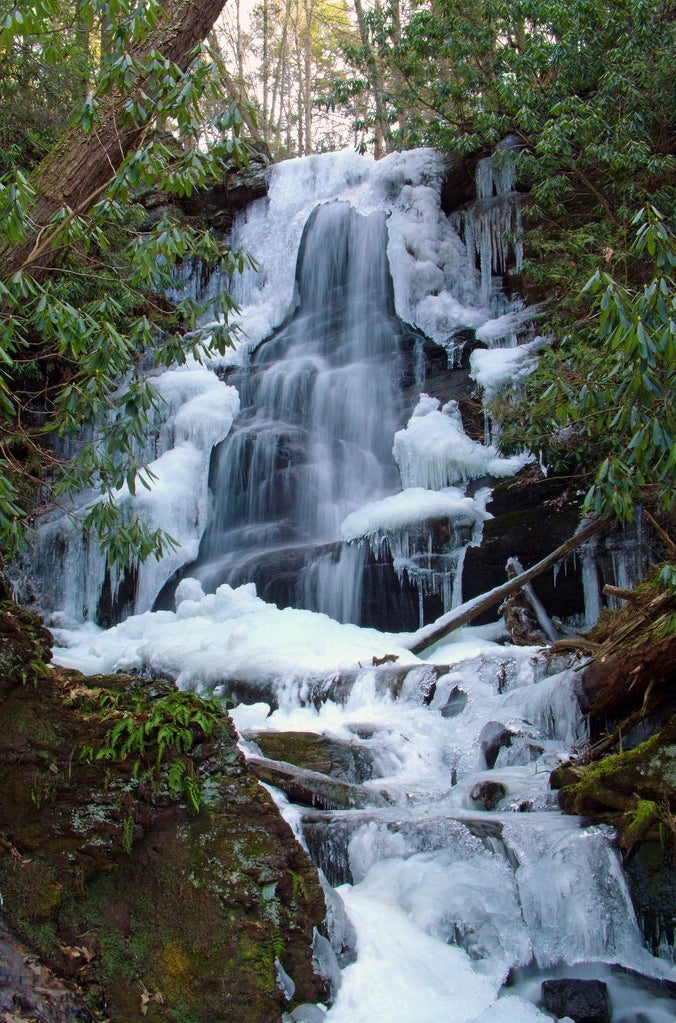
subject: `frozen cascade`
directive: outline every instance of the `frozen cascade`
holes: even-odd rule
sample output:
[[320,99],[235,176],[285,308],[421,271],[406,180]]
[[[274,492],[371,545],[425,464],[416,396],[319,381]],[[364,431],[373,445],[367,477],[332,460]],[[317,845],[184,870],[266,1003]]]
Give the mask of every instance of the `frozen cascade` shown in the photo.
[[[286,162],[273,170],[268,198],[254,203],[239,217],[233,244],[250,252],[260,266],[229,283],[242,311],[238,324],[246,340],[235,353],[188,374],[201,380],[202,397],[184,388],[189,375],[169,370],[157,383],[168,398],[155,449],[145,453],[163,485],[132,499],[123,490],[116,499],[179,540],[178,550],[159,564],[111,571],[94,543],[81,536],[67,515],[52,515],[41,530],[34,572],[42,581],[41,601],[65,620],[93,620],[106,625],[153,606],[171,608],[176,585],[184,575],[198,576],[206,590],[255,581],[260,595],[279,604],[320,610],[341,621],[369,622],[383,629],[401,621],[413,628],[425,612],[427,594],[435,595],[434,614],[460,600],[460,577],[466,544],[479,541],[484,500],[476,502],[473,530],[447,516],[443,551],[429,554],[429,531],[403,518],[379,539],[344,535],[343,522],[363,507],[418,485],[431,492],[458,485],[474,500],[468,480],[512,474],[526,459],[500,459],[493,447],[472,442],[465,436],[460,415],[448,404],[438,415],[447,434],[442,449],[427,455],[415,439],[431,442],[437,416],[427,415],[422,436],[403,387],[421,379],[421,330],[453,355],[456,335],[471,330],[490,348],[498,349],[528,323],[530,312],[501,294],[497,279],[509,244],[507,223],[498,227],[502,246],[483,260],[481,280],[476,278],[476,251],[438,207],[445,163],[433,150],[393,155],[379,162],[348,152]],[[511,188],[509,161],[496,170],[488,159],[477,168],[480,208],[497,189],[500,209]],[[199,278],[184,283],[212,296],[221,283]],[[172,438],[175,420],[188,425],[196,437]],[[529,340],[519,373],[534,364]],[[234,393],[243,409],[232,430]],[[394,594],[383,612],[383,589]],[[211,458],[208,493],[204,460]]]
[[[540,982],[548,977],[595,977],[608,983],[612,1023],[668,1023],[674,1002],[643,977],[676,979],[671,963],[651,956],[643,945],[610,831],[564,817],[548,784],[549,772],[587,739],[577,696],[578,676],[563,660],[549,662],[538,648],[509,648],[499,625],[462,631],[421,658],[412,656],[400,634],[358,627],[365,566],[387,550],[401,576],[443,592],[445,603],[459,599],[454,567],[484,528],[488,478],[509,476],[523,464],[465,436],[458,404],[426,395],[421,363],[422,332],[453,355],[456,337],[471,330],[488,347],[473,359],[472,374],[485,392],[528,372],[541,340],[509,347],[528,318],[476,270],[499,269],[505,257],[504,202],[510,171],[479,165],[480,193],[492,227],[460,229],[438,211],[443,162],[429,150],[374,161],[347,153],[290,162],[274,170],[268,199],[254,204],[240,220],[237,240],[260,262],[260,273],[246,273],[235,285],[247,344],[208,368],[190,367],[160,380],[167,402],[154,462],[167,470],[157,500],[147,494],[149,519],[184,538],[176,559],[151,568],[134,586],[135,613],[113,628],[55,628],[57,661],[92,673],[139,669],[174,678],[182,688],[240,696],[234,715],[245,753],[260,755],[267,732],[310,732],[352,751],[364,774],[348,780],[364,795],[357,810],[295,805],[274,789],[281,810],[326,876],[331,925],[314,948],[335,988],[326,1023],[547,1023],[540,1005]],[[90,552],[56,515],[44,526],[42,553],[49,605],[72,619],[94,617],[105,579],[106,563],[87,568]],[[164,610],[148,610],[172,573],[171,596]],[[428,547],[431,526],[440,545]]]
[[[550,665],[537,648],[501,649],[490,641],[465,637],[435,652],[434,659],[452,664],[434,686],[405,684],[397,697],[378,688],[375,669],[362,670],[344,701],[328,700],[318,707],[291,700],[268,716],[268,705],[240,706],[233,712],[246,752],[256,753],[267,732],[322,733],[329,742],[346,741],[370,757],[375,770],[362,787],[373,795],[373,809],[319,810],[291,804],[279,793],[279,803],[290,824],[334,887],[329,937],[343,976],[326,1023],[494,1023],[543,1023],[552,1018],[539,1008],[541,980],[560,977],[597,978],[607,983],[612,1023],[638,1019],[626,1009],[641,1009],[641,1023],[667,1023],[674,1015],[669,993],[637,976],[674,979],[676,973],[668,963],[652,957],[644,948],[609,828],[580,826],[578,819],[563,817],[548,784],[549,772],[574,745],[584,743],[586,728],[578,703],[576,673],[562,663]],[[357,936],[347,940],[345,920],[335,904],[340,897]]]
[[[512,257],[516,270],[520,268],[523,258],[523,231],[519,198],[513,191],[514,169],[513,146],[504,144],[497,157],[488,157],[478,162],[475,175],[477,202],[455,216],[468,249],[474,254],[479,270],[481,296],[484,302],[499,300],[495,293],[496,285],[496,275],[506,271]],[[516,344],[515,334],[511,343]]]
[[[239,409],[238,393],[205,368],[194,363],[164,372],[152,380],[160,398],[156,436],[151,433],[146,449],[140,453],[156,480],[150,491],[140,484],[133,498],[125,485],[115,496],[122,509],[142,517],[151,528],[164,528],[178,543],[177,549],[158,562],[152,559],[137,567],[124,570],[110,569],[96,542],[83,534],[77,518],[60,508],[45,516],[36,539],[31,571],[40,580],[41,602],[58,613],[58,621],[96,620],[107,625],[133,611],[150,607],[159,590],[179,566],[195,557],[206,521],[208,505],[208,465],[212,447],[226,435]],[[98,497],[85,494],[73,503],[72,514]],[[111,609],[117,605],[117,614],[111,616]]]
[[[213,495],[210,518],[196,562],[189,564],[161,595],[155,607],[172,607],[175,585],[184,575],[196,577],[206,591],[254,581],[259,595],[278,604],[321,611],[338,620],[383,625],[373,614],[383,574],[393,567],[400,585],[390,618],[423,622],[426,596],[433,593],[447,610],[461,600],[460,584],[465,548],[480,541],[486,494],[465,500],[472,510],[456,519],[449,508],[437,532],[445,535],[431,550],[430,522],[422,523],[411,502],[399,501],[399,522],[360,535],[349,528],[353,516],[406,493],[412,485],[399,430],[406,412],[401,383],[418,357],[418,336],[396,313],[427,329],[427,310],[432,296],[455,304],[456,325],[482,325],[499,340],[505,329],[523,321],[523,310],[512,302],[512,318],[494,303],[485,310],[461,306],[454,294],[481,296],[465,249],[438,213],[439,170],[434,155],[424,151],[411,162],[398,157],[356,174],[349,160],[341,193],[328,172],[336,160],[296,161],[273,185],[268,203],[255,204],[239,227],[238,243],[255,251],[264,233],[269,248],[283,247],[282,263],[286,263],[290,234],[299,248],[290,308],[281,327],[261,339],[259,313],[290,284],[266,258],[259,281],[247,274],[233,286],[237,299],[257,310],[253,316],[244,308],[242,329],[254,331],[246,358],[227,378],[241,394],[243,412],[212,459],[210,486]],[[501,459],[496,450],[467,439],[458,410],[444,407],[448,436],[437,473],[420,473],[419,485],[429,493],[482,476],[510,476],[529,458]],[[305,219],[290,217],[290,197],[318,191],[319,180],[326,202],[312,207]],[[417,449],[412,456],[419,468],[428,463]],[[417,409],[403,435],[415,431]],[[430,429],[421,440],[429,445]]]
[[[211,469],[213,498],[210,522],[202,541],[198,562],[186,570],[211,591],[224,582],[234,586],[254,579],[261,594],[278,602],[324,611],[341,620],[359,620],[360,558],[358,552],[329,549],[340,536],[341,520],[362,504],[396,490],[398,481],[391,455],[392,438],[401,416],[399,335],[386,256],[385,215],[360,216],[346,203],[329,203],[315,208],[306,227],[298,261],[298,307],[289,322],[251,355],[250,362],[230,378],[242,397],[243,411],[230,434],[216,452]],[[294,575],[287,588],[281,589],[280,577]]]

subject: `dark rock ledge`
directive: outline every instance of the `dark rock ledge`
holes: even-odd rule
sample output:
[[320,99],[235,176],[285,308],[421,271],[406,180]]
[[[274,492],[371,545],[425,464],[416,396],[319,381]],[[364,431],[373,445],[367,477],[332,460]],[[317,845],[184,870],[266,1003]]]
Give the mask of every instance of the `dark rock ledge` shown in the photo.
[[[315,871],[270,798],[245,766],[230,719],[217,707],[206,733],[197,723],[201,702],[167,684],[128,676],[90,677],[47,667],[52,638],[33,615],[8,601],[0,607],[0,887],[5,921],[78,998],[56,997],[63,1013],[54,1020],[103,1019],[121,1023],[162,1020],[197,1023],[273,1023],[297,1004],[324,1000],[325,984],[314,972],[311,947],[313,932],[326,915],[324,899]],[[167,707],[166,724],[191,747],[185,752],[173,746],[160,754],[155,731],[141,753],[97,759],[97,753],[111,746],[112,729],[121,724],[116,749],[119,753],[131,727],[141,726]],[[28,999],[17,971],[8,971],[1,991],[21,1020],[21,999]],[[278,965],[295,982],[295,994],[289,1002],[280,986]],[[169,779],[171,769],[182,781],[179,795]],[[191,791],[202,802],[197,813],[191,806]]]

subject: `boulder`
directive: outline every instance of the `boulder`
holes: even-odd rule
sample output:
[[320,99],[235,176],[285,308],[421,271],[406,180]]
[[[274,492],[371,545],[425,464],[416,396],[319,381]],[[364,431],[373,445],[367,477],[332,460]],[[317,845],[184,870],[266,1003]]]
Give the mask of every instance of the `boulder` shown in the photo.
[[89,1023],[93,1018],[90,1008],[82,998],[39,962],[29,948],[16,940],[0,918],[0,1019],[9,1023],[34,1023],[37,1019],[43,1023]]
[[470,797],[473,802],[477,804],[479,808],[489,811],[494,810],[498,804],[506,795],[507,791],[504,785],[499,782],[489,781],[486,781],[475,784],[470,792]]
[[[556,508],[544,500],[546,488],[539,503],[535,483],[527,490],[533,503],[530,507],[522,507],[527,498],[515,484],[511,487],[496,488],[497,495],[486,507],[493,517],[484,523],[481,547],[470,547],[466,554],[463,567],[463,599],[466,601],[483,594],[506,581],[505,565],[510,557],[519,557],[526,569],[549,554],[574,534],[580,521],[578,513],[574,507]],[[580,573],[572,565],[555,573],[551,568],[532,581],[533,590],[550,614],[555,613],[563,619],[579,614],[584,610],[584,597]],[[474,620],[475,625],[495,620],[496,610],[489,610]],[[509,508],[509,497],[514,499],[514,506]]]
[[553,788],[559,788],[559,802],[564,812],[581,814],[614,825],[618,831],[619,844],[628,855],[639,842],[649,839],[657,841],[673,839],[673,816],[676,811],[676,715],[674,713],[661,731],[633,749],[610,755],[593,764],[583,765],[563,765],[552,774],[550,782]]
[[499,753],[502,748],[510,747],[517,733],[497,721],[489,721],[484,725],[479,736],[480,749],[484,757],[487,769],[492,769],[495,765]]
[[362,743],[332,738],[322,734],[288,731],[280,732],[248,730],[242,734],[243,738],[256,744],[266,759],[284,761],[306,770],[320,773],[353,784],[360,784],[373,778],[376,773],[371,749]]
[[445,718],[451,718],[459,715],[466,707],[468,700],[468,694],[456,684],[452,689],[446,702],[440,709],[441,716]]
[[561,978],[544,981],[541,986],[542,1002],[545,1009],[557,1017],[568,1016],[577,1023],[611,1023],[606,984],[600,980],[574,979]]

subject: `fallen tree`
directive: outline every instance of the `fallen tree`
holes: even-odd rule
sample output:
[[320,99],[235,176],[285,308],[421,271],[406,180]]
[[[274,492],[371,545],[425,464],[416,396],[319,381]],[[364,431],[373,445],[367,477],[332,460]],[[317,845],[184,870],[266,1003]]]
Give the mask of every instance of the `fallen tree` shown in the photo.
[[606,527],[607,520],[597,519],[588,524],[567,541],[537,563],[506,582],[448,612],[432,623],[423,627],[413,634],[408,641],[402,640],[400,644],[416,654],[420,653],[442,638],[470,622],[478,616],[518,590],[552,566],[559,560],[578,548],[586,541]]

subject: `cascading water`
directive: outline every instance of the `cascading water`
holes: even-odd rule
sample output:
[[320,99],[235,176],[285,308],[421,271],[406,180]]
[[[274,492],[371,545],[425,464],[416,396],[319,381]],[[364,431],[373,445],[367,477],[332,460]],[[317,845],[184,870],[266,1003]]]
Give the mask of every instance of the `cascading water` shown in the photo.
[[[469,372],[486,394],[530,371],[541,338],[514,345],[528,313],[501,293],[489,271],[505,258],[505,232],[517,217],[515,199],[493,194],[507,184],[480,165],[489,219],[482,227],[475,209],[453,224],[438,211],[443,165],[439,155],[425,151],[391,156],[377,164],[349,153],[295,161],[274,170],[269,199],[251,207],[237,229],[239,240],[262,264],[235,284],[247,341],[231,364],[187,368],[161,381],[171,414],[163,434],[179,446],[159,452],[160,496],[144,495],[153,525],[162,525],[168,500],[181,547],[169,562],[142,570],[134,614],[113,629],[55,628],[58,661],[91,672],[137,669],[175,678],[180,686],[237,698],[234,714],[247,755],[295,772],[293,790],[310,792],[301,807],[276,794],[284,814],[325,874],[330,926],[315,941],[315,954],[334,991],[331,1008],[294,1010],[289,1019],[352,1023],[547,1023],[539,989],[542,979],[595,979],[607,983],[612,1023],[667,1023],[674,1015],[662,978],[676,979],[672,967],[644,949],[609,828],[584,826],[560,814],[548,775],[587,735],[577,696],[578,676],[564,661],[550,663],[539,648],[509,648],[501,624],[460,632],[457,639],[415,658],[405,636],[340,623],[364,619],[366,562],[393,555],[395,571],[418,587],[410,628],[418,624],[418,597],[427,592],[443,593],[443,607],[458,601],[463,550],[482,537],[489,480],[515,473],[528,456],[504,460],[493,447],[466,436],[457,395],[424,393],[424,334],[453,355],[470,332],[483,346],[472,353]],[[94,617],[106,562],[87,577],[86,548],[55,518],[45,528],[40,560],[51,580],[48,601],[65,618]],[[299,732],[322,736],[344,767],[330,772],[323,763],[290,768]],[[165,610],[147,610],[164,587]]]
[[290,321],[254,352],[249,363],[228,379],[240,393],[244,409],[227,439],[217,449],[211,469],[212,511],[197,562],[185,570],[211,592],[224,582],[236,585],[255,580],[260,595],[278,602],[325,612],[340,621],[360,620],[362,551],[355,547],[335,552],[343,519],[368,501],[382,497],[398,488],[398,476],[392,456],[392,438],[402,417],[400,336],[386,255],[385,214],[358,215],[346,202],[317,206],[306,226],[298,262],[298,306]]

